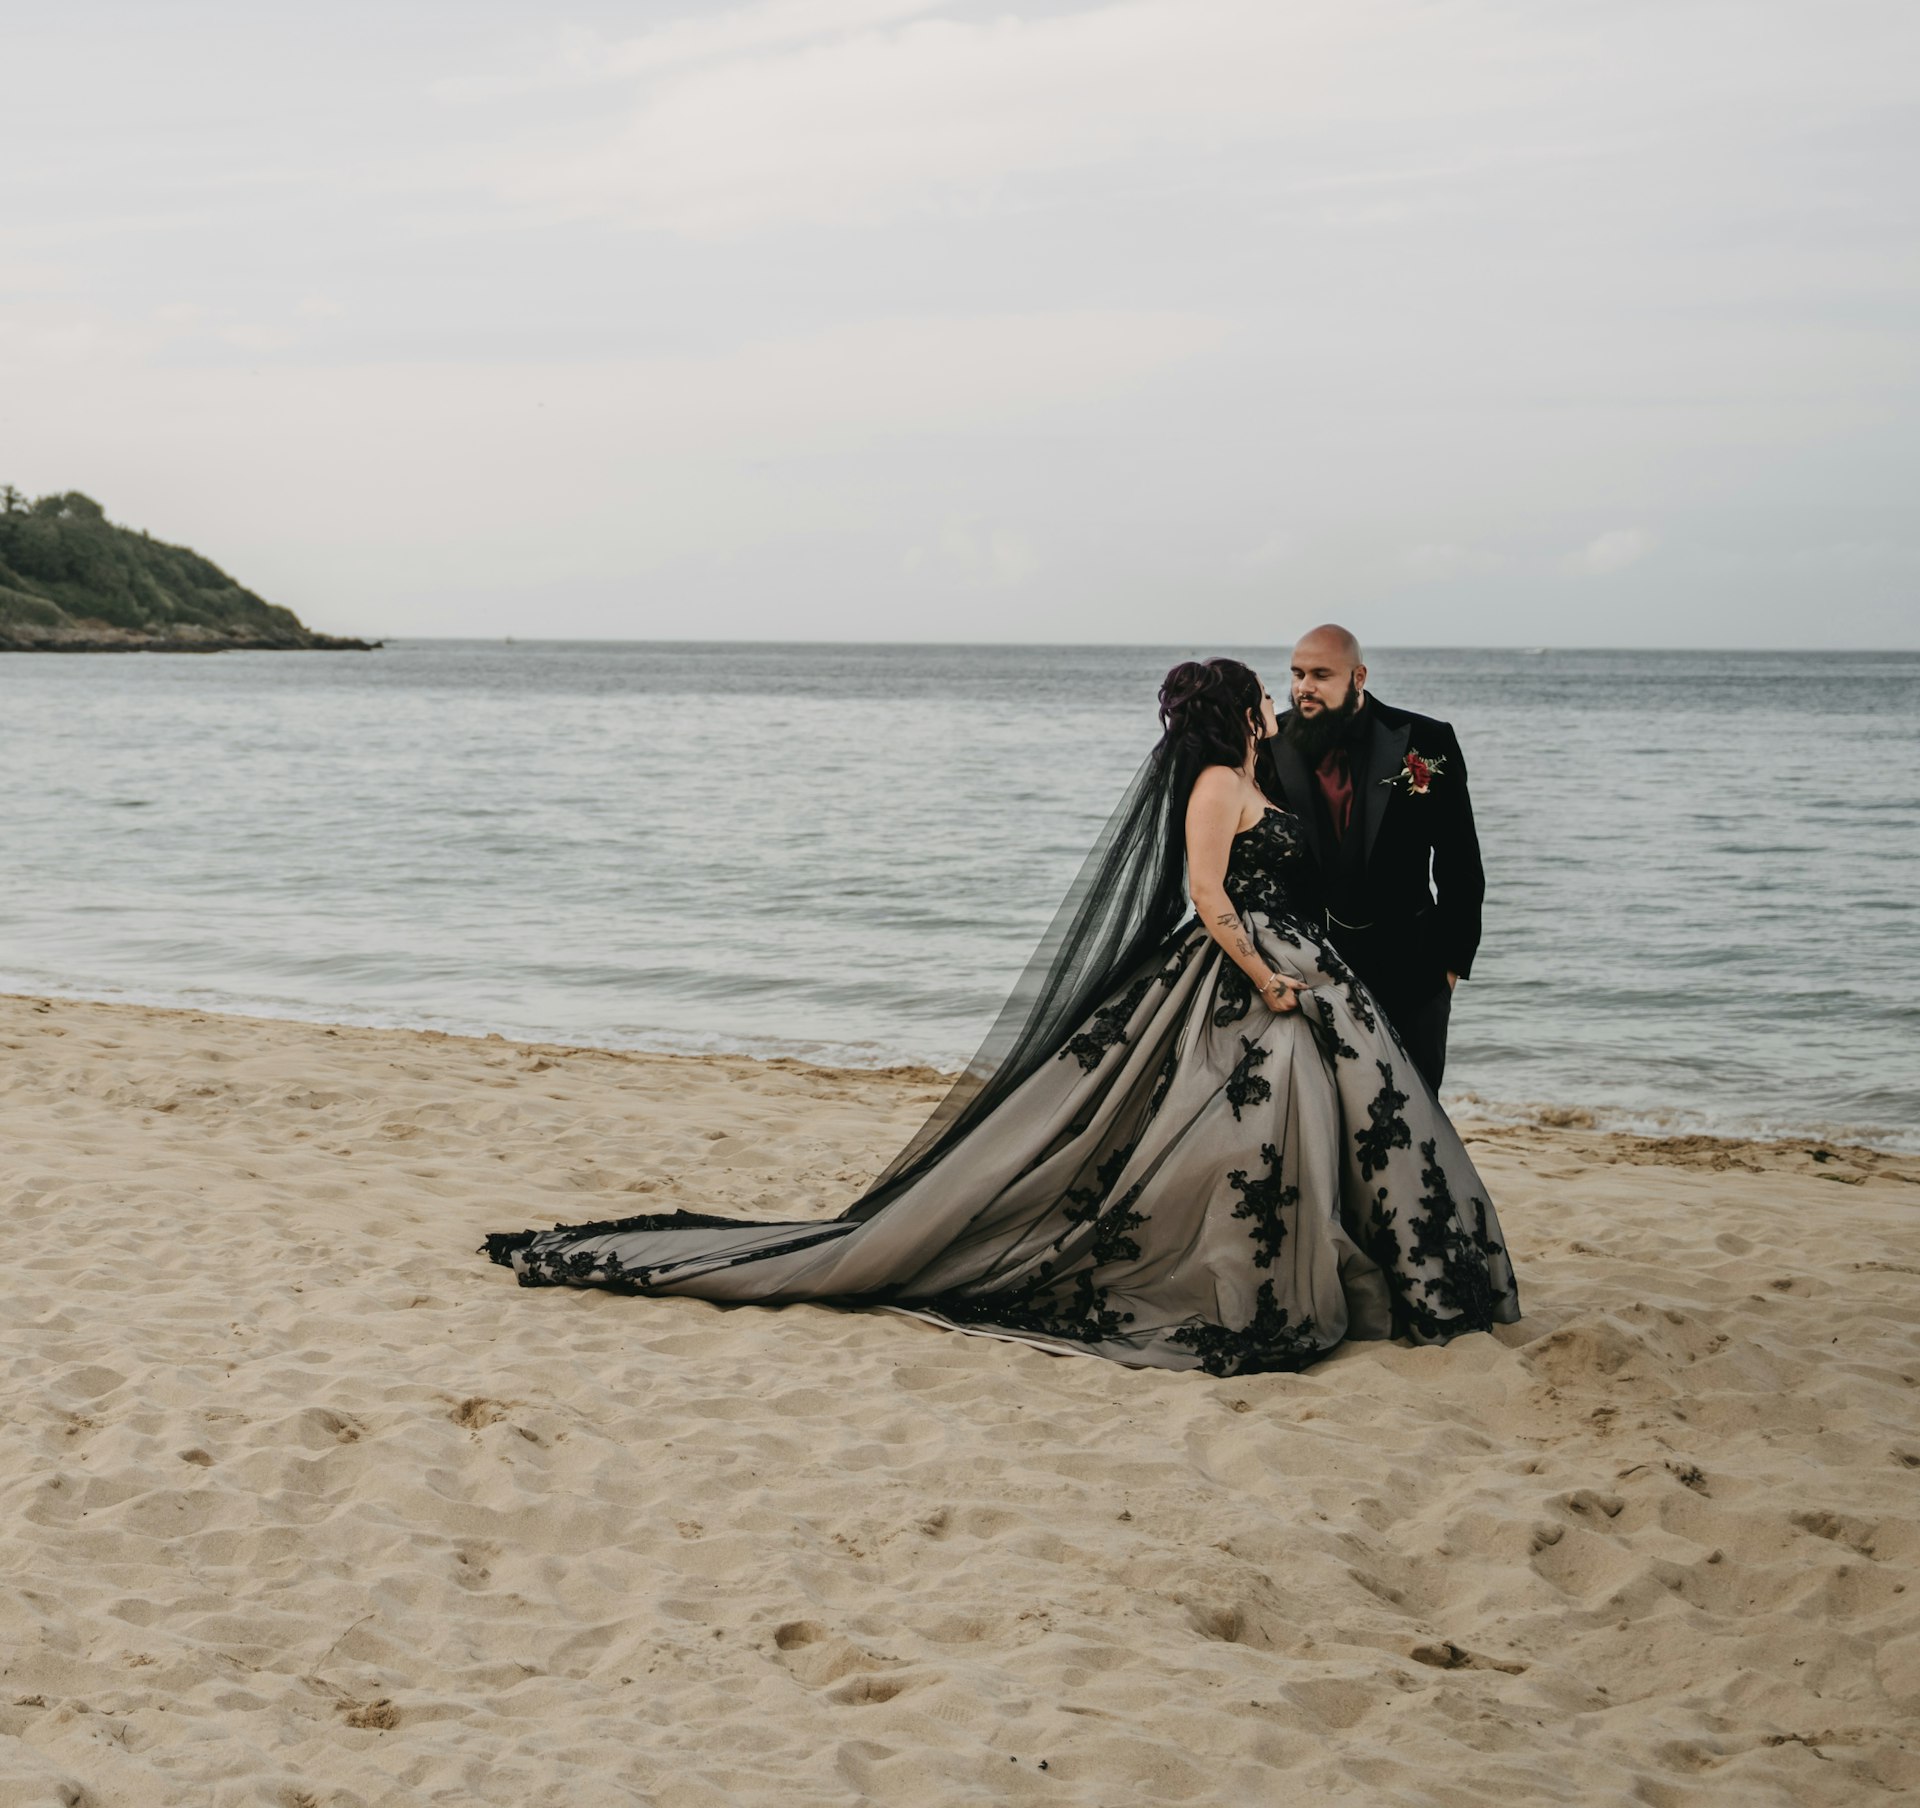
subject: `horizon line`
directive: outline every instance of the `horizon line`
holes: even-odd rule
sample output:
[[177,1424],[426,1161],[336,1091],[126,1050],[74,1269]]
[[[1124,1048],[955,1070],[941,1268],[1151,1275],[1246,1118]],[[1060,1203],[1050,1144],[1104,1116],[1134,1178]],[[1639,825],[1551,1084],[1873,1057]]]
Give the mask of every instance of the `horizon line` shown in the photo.
[[[521,635],[387,633],[364,630],[357,636],[387,645],[404,642],[493,646],[582,646],[896,648],[904,650],[1177,650],[1200,643],[1175,640],[1015,640],[862,639],[823,637]],[[1625,652],[1689,654],[1920,654],[1920,644],[1723,645],[1631,643],[1473,642],[1448,643],[1380,641],[1370,643],[1376,650],[1390,652],[1612,653]],[[1210,643],[1231,650],[1285,651],[1292,643],[1224,639]]]

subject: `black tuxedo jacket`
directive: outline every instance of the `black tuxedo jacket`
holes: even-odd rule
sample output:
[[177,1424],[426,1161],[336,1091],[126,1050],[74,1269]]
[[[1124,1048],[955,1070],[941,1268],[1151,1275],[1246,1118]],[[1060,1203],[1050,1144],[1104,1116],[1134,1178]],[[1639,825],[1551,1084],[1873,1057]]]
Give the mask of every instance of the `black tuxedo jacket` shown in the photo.
[[[1352,752],[1353,814],[1345,835],[1336,841],[1322,792],[1304,757],[1284,733],[1261,744],[1260,777],[1269,794],[1299,817],[1321,873],[1329,914],[1330,939],[1395,1017],[1424,1003],[1446,986],[1446,973],[1470,974],[1480,935],[1485,882],[1469,794],[1467,767],[1450,724],[1392,707],[1369,695],[1365,707],[1369,727]],[[1425,795],[1410,792],[1401,774],[1409,751],[1440,764]]]

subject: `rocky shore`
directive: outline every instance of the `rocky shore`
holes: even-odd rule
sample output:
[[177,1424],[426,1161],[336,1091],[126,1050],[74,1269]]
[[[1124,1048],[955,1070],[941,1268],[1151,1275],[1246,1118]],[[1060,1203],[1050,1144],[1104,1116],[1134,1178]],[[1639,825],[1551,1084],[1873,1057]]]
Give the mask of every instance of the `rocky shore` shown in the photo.
[[170,623],[163,629],[126,629],[103,621],[68,618],[54,622],[10,620],[0,617],[0,653],[114,653],[125,652],[202,653],[243,650],[286,650],[371,651],[383,646],[383,641],[323,634],[302,628],[297,632],[223,631],[192,622]]
[[202,555],[108,520],[98,502],[76,491],[30,499],[11,485],[0,485],[0,652],[212,652],[234,650],[371,650],[381,642],[314,632],[293,613],[247,589]]

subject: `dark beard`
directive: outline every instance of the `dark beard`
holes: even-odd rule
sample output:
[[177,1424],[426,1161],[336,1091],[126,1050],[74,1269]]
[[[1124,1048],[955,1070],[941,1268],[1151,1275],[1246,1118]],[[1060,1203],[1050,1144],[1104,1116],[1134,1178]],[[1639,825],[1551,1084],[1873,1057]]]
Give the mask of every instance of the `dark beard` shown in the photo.
[[1329,749],[1345,740],[1361,707],[1362,699],[1350,686],[1346,701],[1338,707],[1324,709],[1309,720],[1296,708],[1288,714],[1281,726],[1286,739],[1299,750],[1309,765],[1315,764]]

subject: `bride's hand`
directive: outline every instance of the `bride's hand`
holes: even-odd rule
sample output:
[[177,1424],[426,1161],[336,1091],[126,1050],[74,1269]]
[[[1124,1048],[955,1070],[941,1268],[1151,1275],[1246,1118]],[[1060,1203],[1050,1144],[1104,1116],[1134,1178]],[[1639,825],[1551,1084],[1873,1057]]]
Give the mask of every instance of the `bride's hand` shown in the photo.
[[1263,1001],[1278,1015],[1300,1008],[1298,994],[1302,988],[1295,982],[1279,974],[1273,974],[1260,992]]

